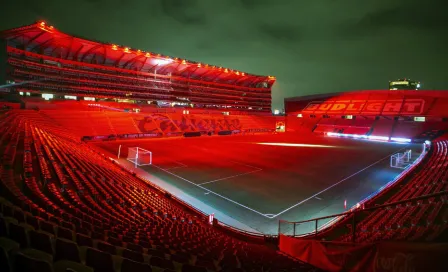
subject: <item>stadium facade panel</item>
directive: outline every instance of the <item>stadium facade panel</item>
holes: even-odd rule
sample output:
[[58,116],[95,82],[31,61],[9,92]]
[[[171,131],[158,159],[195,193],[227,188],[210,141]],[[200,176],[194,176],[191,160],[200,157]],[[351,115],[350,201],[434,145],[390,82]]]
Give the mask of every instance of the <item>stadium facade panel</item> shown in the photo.
[[288,98],[285,99],[285,105],[286,113],[290,115],[296,115],[301,113],[304,117],[311,115],[339,116],[348,115],[375,116],[415,116],[438,117],[448,117],[448,92],[444,91],[401,90],[367,90],[365,91],[358,91],[339,93],[325,94]]

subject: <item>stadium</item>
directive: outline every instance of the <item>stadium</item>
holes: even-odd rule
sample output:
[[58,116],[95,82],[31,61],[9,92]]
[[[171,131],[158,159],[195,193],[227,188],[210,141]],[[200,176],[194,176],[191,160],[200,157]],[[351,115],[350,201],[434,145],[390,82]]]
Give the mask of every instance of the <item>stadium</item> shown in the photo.
[[285,98],[285,116],[271,114],[271,96],[276,77],[264,76],[70,35],[42,22],[1,32],[0,93],[1,210],[0,225],[1,271],[386,271],[429,271],[447,271],[448,209],[448,137],[448,95],[445,91],[405,90],[365,90]]

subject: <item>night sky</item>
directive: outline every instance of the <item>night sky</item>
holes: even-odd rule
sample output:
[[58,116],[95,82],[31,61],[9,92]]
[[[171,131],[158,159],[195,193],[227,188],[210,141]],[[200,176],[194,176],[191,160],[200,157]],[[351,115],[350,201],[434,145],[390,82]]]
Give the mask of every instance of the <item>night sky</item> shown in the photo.
[[29,24],[42,19],[64,32],[88,38],[168,55],[235,69],[251,73],[277,76],[277,82],[273,89],[273,108],[282,108],[283,97],[364,89],[386,89],[389,80],[406,77],[422,81],[423,88],[448,90],[448,17],[446,0],[253,0],[34,0],[2,0],[0,6],[0,30]]

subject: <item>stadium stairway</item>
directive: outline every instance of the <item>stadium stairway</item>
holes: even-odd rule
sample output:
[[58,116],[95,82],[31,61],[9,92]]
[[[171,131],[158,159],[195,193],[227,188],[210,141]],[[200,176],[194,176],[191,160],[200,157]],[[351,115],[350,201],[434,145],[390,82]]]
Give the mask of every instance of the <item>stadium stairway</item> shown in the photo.
[[1,271],[65,271],[69,269],[76,271],[176,271],[180,272],[229,271],[312,271],[313,267],[280,254],[265,246],[241,241],[212,227],[186,206],[167,197],[163,193],[92,150],[64,128],[56,125],[51,119],[43,118],[38,112],[12,111],[0,117],[0,155],[2,159],[0,171],[1,182],[0,199],[0,245]]

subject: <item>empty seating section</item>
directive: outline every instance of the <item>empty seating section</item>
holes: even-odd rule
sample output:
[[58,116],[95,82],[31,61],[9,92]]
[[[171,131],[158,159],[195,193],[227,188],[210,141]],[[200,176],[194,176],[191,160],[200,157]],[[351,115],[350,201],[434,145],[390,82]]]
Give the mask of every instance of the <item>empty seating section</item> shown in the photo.
[[382,117],[368,116],[356,116],[352,119],[345,119],[340,116],[331,116],[327,118],[296,117],[295,115],[286,116],[286,129],[290,132],[312,132],[320,134],[324,134],[329,132],[338,133],[364,135],[369,135],[386,137],[403,138],[412,138],[433,130],[438,131],[448,129],[446,122],[441,122],[440,118],[427,119],[425,122],[418,122],[407,117],[396,120],[392,117],[388,117],[389,119]]
[[349,134],[356,134],[363,135],[367,134],[370,130],[371,126],[374,121],[370,122],[362,117],[356,119],[328,118],[321,118],[313,132],[318,133],[325,133],[329,132]]
[[229,116],[213,114],[196,114],[188,115],[172,113],[171,114],[163,113],[154,113],[152,114],[140,115],[136,121],[141,131],[146,133],[151,132],[156,133],[160,132],[164,135],[168,135],[170,133],[179,133],[196,131],[205,132],[215,132],[231,130],[269,129],[274,130],[276,121],[274,117],[249,115],[229,115]]
[[213,114],[196,114],[192,115],[175,113],[154,113],[142,114],[122,112],[106,111],[84,111],[62,110],[40,110],[41,114],[52,119],[58,124],[72,131],[79,136],[113,135],[122,134],[155,133],[165,136],[169,136],[173,133],[180,133],[196,131],[209,132],[217,132],[227,130],[271,129],[275,128],[276,121],[274,117],[266,116],[244,115],[231,115],[229,116]]
[[237,117],[239,121],[242,129],[273,129],[275,126],[276,122],[276,118],[271,116],[265,116],[261,117],[248,115],[247,116],[241,115]]
[[[446,235],[448,230],[448,199],[447,195],[443,195],[415,202],[408,202],[377,211],[369,215],[357,225],[356,242],[370,242],[382,240],[432,241],[442,235]],[[388,199],[387,203],[393,203],[422,196],[448,191],[448,139],[434,141],[432,154],[421,170],[415,173],[412,177],[398,192]],[[339,240],[344,241],[351,241],[352,237],[349,233],[340,237]]]
[[376,136],[390,137],[391,132],[392,134],[392,129],[396,121],[392,119],[393,120],[387,119],[377,119],[373,124],[373,130],[371,134],[371,135]]
[[374,120],[373,118],[371,119],[360,116],[357,116],[353,123],[353,128],[355,131],[356,132],[351,132],[351,134],[366,134],[370,131],[372,126],[374,122]]
[[83,111],[61,110],[42,110],[41,113],[49,117],[59,124],[71,130],[79,136],[102,135],[137,133],[141,133],[132,117],[129,113],[104,112],[94,111]]
[[293,132],[308,133],[312,132],[316,125],[320,120],[321,119],[313,118],[299,118],[295,116],[287,116],[286,119],[286,131],[289,132]]
[[392,132],[392,133],[391,137],[404,138],[411,138],[416,136],[422,133],[423,131],[423,124],[418,122],[414,122],[410,121],[411,122],[401,121],[397,122]]
[[255,107],[263,111],[270,111],[271,95],[265,89],[240,86],[223,86],[219,84],[196,82],[187,83],[174,77],[170,80],[164,77],[134,71],[121,68],[117,74],[117,68],[100,65],[93,65],[83,62],[58,59],[59,65],[50,65],[41,61],[47,56],[40,55],[8,46],[8,63],[13,69],[11,74],[17,81],[41,79],[45,77],[46,81],[38,81],[26,85],[30,91],[42,89],[50,90],[54,92],[68,92],[73,95],[80,96],[80,95],[108,97],[122,97],[128,99],[130,94],[132,98],[172,101],[178,101],[177,97],[188,95],[190,103],[203,104],[237,105],[248,107]]
[[364,120],[357,120],[360,119],[364,119],[361,117],[356,118],[358,119],[341,119],[337,121],[336,120],[335,127],[340,129],[341,131],[342,129],[342,133],[349,134],[353,134],[364,135],[368,133],[370,129],[370,127],[369,123]]
[[111,126],[113,131],[117,134],[137,133],[141,133],[140,129],[138,128],[136,123],[132,114],[121,113],[108,111],[109,112],[105,112],[105,114],[107,121]]
[[58,124],[71,130],[76,134],[80,136],[89,135],[106,135],[113,134],[109,130],[104,134],[97,134],[103,131],[97,132],[97,127],[96,129],[89,118],[89,112],[85,111],[74,111],[66,110],[68,111],[60,110],[44,110],[46,111],[41,111],[41,113],[51,118]]
[[167,197],[161,192],[97,153],[59,126],[54,125],[51,120],[34,111],[12,111],[0,117],[0,153],[2,160],[0,171],[1,182],[0,195],[0,249],[1,271],[67,271],[139,271],[310,271],[312,267],[286,257],[263,245],[257,245],[241,241],[223,233],[202,221],[199,216],[185,206]]
[[314,130],[313,132],[318,133],[335,132],[339,132],[335,125],[336,120],[332,118],[322,118],[319,122],[317,126]]
[[[194,131],[209,130],[207,129],[211,127],[204,126],[204,123],[208,121],[210,116],[206,115],[202,116],[198,115],[193,115],[189,116],[181,114],[165,114],[167,122],[171,125],[170,131],[183,132],[190,132]],[[162,131],[167,131],[165,127]]]

